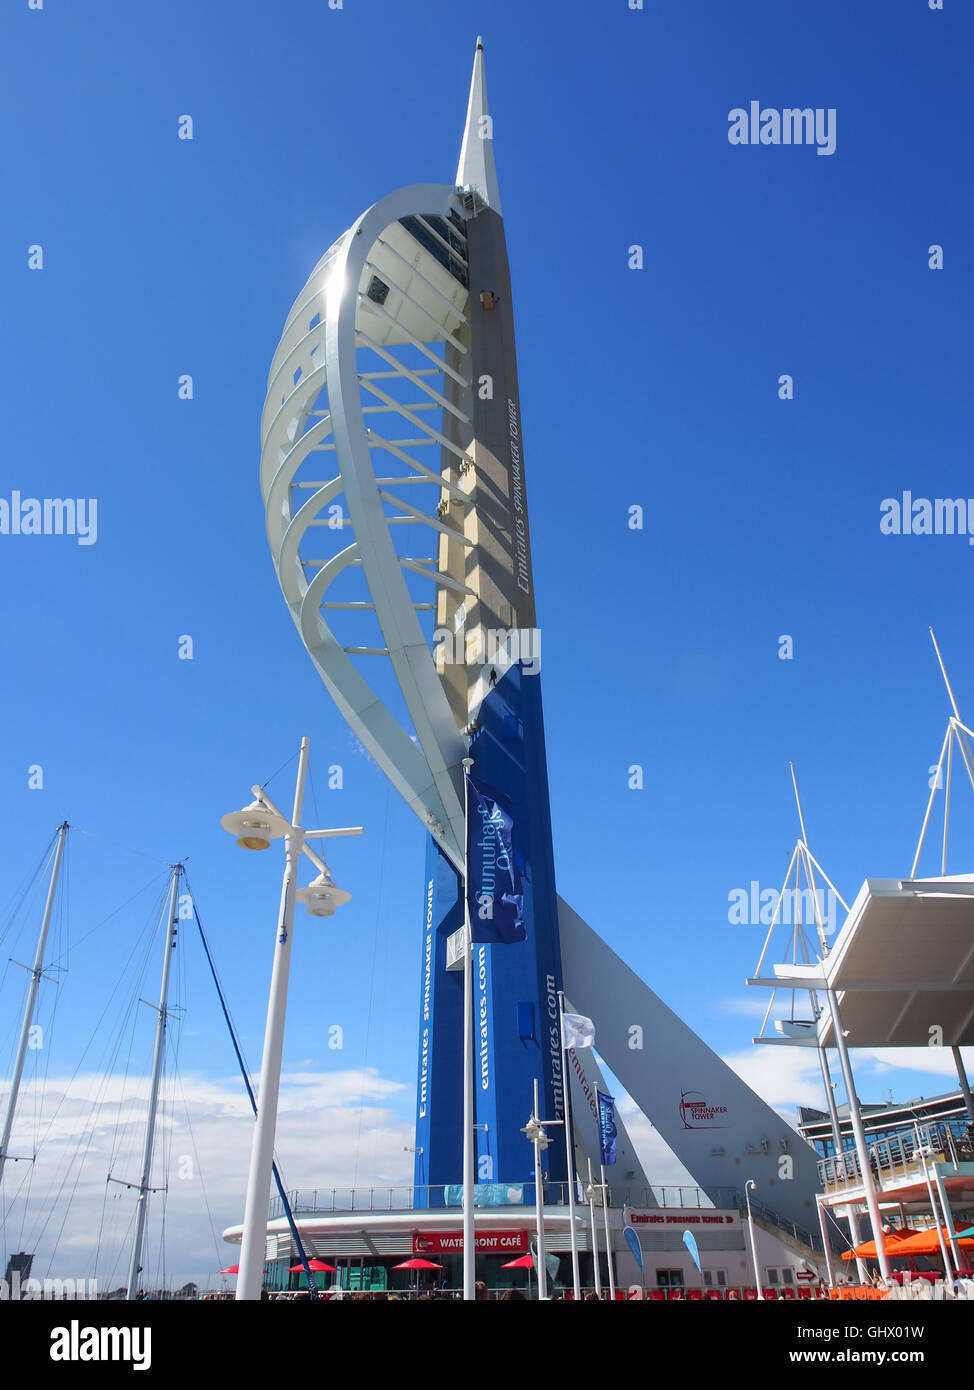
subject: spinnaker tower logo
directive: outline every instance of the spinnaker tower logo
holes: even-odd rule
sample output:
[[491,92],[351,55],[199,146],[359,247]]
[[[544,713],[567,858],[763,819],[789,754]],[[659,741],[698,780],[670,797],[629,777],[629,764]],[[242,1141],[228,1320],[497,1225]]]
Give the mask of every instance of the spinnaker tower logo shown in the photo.
[[685,1129],[702,1129],[723,1128],[727,1125],[711,1123],[715,1118],[727,1115],[727,1106],[710,1106],[700,1092],[681,1090],[680,1114]]

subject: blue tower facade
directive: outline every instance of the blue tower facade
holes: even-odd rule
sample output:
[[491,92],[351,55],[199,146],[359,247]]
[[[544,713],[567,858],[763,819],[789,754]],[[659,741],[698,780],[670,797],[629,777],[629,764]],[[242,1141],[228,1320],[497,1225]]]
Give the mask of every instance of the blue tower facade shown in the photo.
[[[542,1119],[554,1121],[565,1117],[563,1064],[560,1044],[558,991],[562,988],[561,964],[544,739],[540,675],[525,662],[511,666],[485,698],[471,745],[474,779],[507,794],[512,804],[514,847],[524,893],[525,941],[512,944],[473,944],[477,1177],[483,1202],[504,1198],[509,1188],[529,1185],[528,1199],[533,1200],[533,1151],[521,1131],[531,1112],[535,1077],[540,1083]],[[419,1057],[415,1181],[417,1188],[431,1188],[430,1204],[440,1204],[440,1190],[457,1184],[460,1171],[462,1075],[462,969],[448,970],[448,939],[463,926],[462,880],[431,840],[427,856],[421,960]],[[566,1180],[564,1133],[555,1127],[545,1163],[552,1185]]]

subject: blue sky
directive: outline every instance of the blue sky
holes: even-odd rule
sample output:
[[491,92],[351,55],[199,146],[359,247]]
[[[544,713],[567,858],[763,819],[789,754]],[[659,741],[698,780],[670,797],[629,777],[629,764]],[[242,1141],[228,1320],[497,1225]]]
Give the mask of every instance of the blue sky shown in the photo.
[[[905,491],[930,499],[970,493],[971,193],[966,168],[972,16],[955,0],[775,7],[763,3],[536,6],[378,0],[174,3],[101,1],[28,10],[26,1],[4,8],[2,297],[6,438],[0,495],[98,498],[98,539],[0,535],[3,675],[1,901],[10,900],[62,817],[84,829],[71,850],[70,972],[62,981],[49,1075],[71,1072],[174,858],[184,857],[253,1066],[259,1059],[280,864],[239,853],[217,823],[311,737],[318,823],[365,825],[365,837],[335,843],[329,860],[354,899],[331,924],[299,924],[285,1065],[310,1077],[372,1077],[378,1120],[351,1081],[325,1104],[353,1107],[345,1165],[364,1131],[387,1172],[412,1113],[423,833],[352,739],[310,666],[285,611],[266,546],[257,476],[257,425],[269,363],[289,306],[316,260],[361,210],[398,185],[454,177],[475,36],[482,33],[514,287],[528,495],[544,656],[545,711],[559,890],[723,1056],[754,1057],[745,991],[763,933],[726,920],[733,888],[780,883],[797,831],[787,764],[795,760],[813,849],[847,899],[864,877],[907,873],[949,710],[926,630],[934,623],[965,717],[974,719],[968,537],[881,535],[880,503]],[[233,1061],[195,945],[187,945],[181,1067],[201,1084],[233,1084]],[[755,99],[765,107],[836,108],[836,151],[728,143],[728,112]],[[951,1079],[864,1059],[863,1098],[933,1094]],[[814,1085],[756,1056],[750,1063],[773,1104],[815,1103]],[[312,1184],[327,1160],[302,1131],[285,1165],[293,1183]],[[965,871],[974,817],[959,790],[952,871]],[[7,1039],[21,984],[8,972],[0,996]],[[144,1012],[131,1067],[149,1066],[152,1017]],[[156,875],[153,886],[84,945],[79,939]],[[270,788],[288,803],[293,763]],[[324,1046],[330,1024],[345,1030],[340,1054]],[[944,246],[944,269],[928,269],[929,245]],[[193,374],[193,401],[177,399],[182,373]],[[644,790],[628,789],[630,765],[644,767]],[[193,141],[176,138],[181,115],[193,116]],[[40,244],[44,269],[27,270],[28,247]],[[181,635],[193,636],[194,660],[177,659]],[[332,764],[343,766],[343,790],[327,790]],[[630,506],[644,507],[644,529],[628,529]],[[794,400],[777,398],[784,373],[794,377]],[[781,635],[793,637],[794,659],[778,659]],[[30,766],[43,767],[43,790],[28,789]],[[630,246],[643,247],[643,270],[628,268]]]

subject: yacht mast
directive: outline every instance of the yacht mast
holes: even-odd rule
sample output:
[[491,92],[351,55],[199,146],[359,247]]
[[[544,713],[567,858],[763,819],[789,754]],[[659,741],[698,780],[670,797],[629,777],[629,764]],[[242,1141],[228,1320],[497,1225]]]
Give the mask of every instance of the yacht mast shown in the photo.
[[163,964],[157,1015],[152,1073],[139,1193],[137,1214],[127,1292],[128,1300],[136,1299],[139,1287],[140,1263],[144,1238],[152,1160],[156,1114],[168,1019],[167,1004],[172,959],[176,943],[177,927],[177,900],[179,879],[183,869],[182,864],[174,864],[172,868]]
[[9,1156],[8,1147],[13,1124],[33,1020],[40,980],[43,976],[43,965],[50,925],[62,861],[68,825],[66,821],[58,827],[53,861],[44,912],[38,939],[25,1008],[11,1086],[0,1144],[0,1181],[3,1174],[5,1164]]

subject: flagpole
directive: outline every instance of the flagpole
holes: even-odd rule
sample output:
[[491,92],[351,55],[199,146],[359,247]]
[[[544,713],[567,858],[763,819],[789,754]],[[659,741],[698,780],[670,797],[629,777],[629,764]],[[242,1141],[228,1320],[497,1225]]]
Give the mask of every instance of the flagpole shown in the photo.
[[599,1264],[599,1252],[597,1236],[597,1227],[594,1202],[595,1190],[591,1159],[588,1158],[589,1195],[591,1235],[595,1291],[600,1300],[602,1291]]
[[468,881],[468,828],[469,776],[474,760],[469,757],[462,759],[464,772],[464,932],[463,1115],[463,1301],[475,1301],[475,1238],[474,1199],[474,1095],[472,1082],[474,1045],[473,1028],[473,988],[472,927],[469,908]]
[[607,1261],[611,1301],[615,1300],[616,1291],[608,1213],[608,1190],[605,1179],[605,1164],[600,1164],[603,1210],[606,1244]]
[[565,1045],[564,1016],[564,991],[558,991],[563,1065],[563,1088],[565,1104],[565,1128],[571,1251],[574,1297],[577,1302],[581,1299],[578,1249],[575,1219],[575,1178],[570,1097],[571,1078],[567,1055],[569,1050]]
[[532,1121],[535,1127],[534,1136],[536,1215],[536,1240],[537,1256],[536,1269],[538,1280],[538,1300],[542,1301],[547,1299],[547,1274],[544,1225],[544,1186],[541,1159],[541,1128],[539,1112],[539,1084],[536,1077],[533,1083],[533,1106]]

